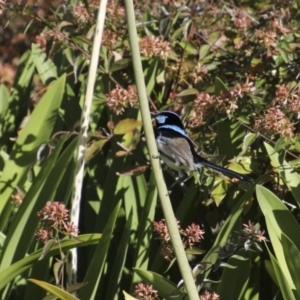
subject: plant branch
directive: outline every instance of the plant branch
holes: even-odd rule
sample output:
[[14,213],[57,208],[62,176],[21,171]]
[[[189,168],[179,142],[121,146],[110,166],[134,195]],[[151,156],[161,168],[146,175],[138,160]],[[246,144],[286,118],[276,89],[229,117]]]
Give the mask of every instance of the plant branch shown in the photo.
[[133,2],[132,0],[125,0],[125,4],[130,44],[133,62],[133,66],[139,99],[142,118],[147,144],[150,156],[151,165],[153,170],[157,186],[159,197],[161,201],[162,208],[169,231],[172,243],[182,277],[190,300],[198,300],[199,296],[192,273],[192,271],[189,265],[179,232],[175,216],[173,211],[168,192],[164,179],[158,157],[158,152],[154,136],[147,94],[144,79],[137,34]]

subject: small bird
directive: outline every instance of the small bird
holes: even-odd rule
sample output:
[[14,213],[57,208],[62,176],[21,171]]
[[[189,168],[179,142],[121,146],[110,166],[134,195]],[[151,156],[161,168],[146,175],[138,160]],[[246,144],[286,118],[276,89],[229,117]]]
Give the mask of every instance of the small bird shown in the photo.
[[162,160],[171,168],[179,172],[179,178],[183,177],[185,173],[193,172],[199,169],[203,166],[208,167],[225,175],[231,177],[247,182],[253,182],[252,178],[243,175],[215,164],[209,161],[197,154],[192,141],[186,133],[182,122],[179,116],[175,113],[171,111],[162,111],[153,115],[156,121],[156,127],[155,134],[157,146]]

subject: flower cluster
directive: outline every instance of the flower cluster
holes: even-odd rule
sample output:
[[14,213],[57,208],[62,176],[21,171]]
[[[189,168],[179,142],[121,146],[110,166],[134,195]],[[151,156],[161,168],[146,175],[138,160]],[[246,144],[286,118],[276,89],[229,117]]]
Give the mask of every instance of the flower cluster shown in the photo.
[[6,0],[0,0],[0,15],[3,14],[5,8]]
[[47,201],[47,202],[43,209],[38,212],[37,215],[40,219],[41,227],[36,234],[37,238],[42,241],[45,242],[50,239],[56,237],[58,233],[61,233],[68,236],[73,235],[77,235],[79,229],[73,223],[68,221],[69,215],[69,211],[63,203]]
[[120,1],[118,1],[112,0],[114,1],[109,1],[107,5],[107,13],[109,16],[113,16],[119,19],[122,19],[125,15],[125,8],[120,5]]
[[275,95],[275,97],[272,102],[272,106],[283,110],[287,113],[295,113],[297,114],[296,118],[299,119],[300,117],[300,87],[299,85],[297,89],[292,90],[289,85],[285,84],[281,84],[277,89]]
[[266,237],[264,236],[265,232],[264,230],[262,231],[260,230],[260,226],[256,226],[250,221],[248,221],[248,224],[243,224],[244,227],[243,232],[243,236],[248,240],[261,242],[266,241]]
[[117,43],[119,40],[119,38],[117,32],[108,28],[104,30],[102,40],[102,44],[107,47],[111,50],[115,50],[116,48]]
[[22,190],[17,187],[16,190],[16,192],[11,195],[11,197],[12,201],[15,206],[15,207],[19,207],[22,203],[25,196],[25,194]]
[[263,45],[267,50],[268,52],[267,51],[268,56],[272,56],[273,52],[272,49],[276,48],[278,36],[275,30],[268,30],[264,28],[262,29],[260,29],[256,30],[255,34],[257,38],[257,41]]
[[138,99],[137,94],[133,88],[132,86],[128,86],[127,90],[118,86],[116,88],[110,91],[106,98],[106,103],[108,107],[118,115],[123,113],[126,107],[136,107],[138,103]]
[[204,77],[208,74],[208,70],[206,66],[199,63],[197,63],[194,67],[192,71],[187,73],[188,76],[193,82],[195,84],[203,80]]
[[[174,254],[172,246],[170,240],[169,230],[168,229],[166,223],[164,219],[163,219],[158,222],[153,222],[154,230],[157,234],[158,232],[159,239],[162,240],[163,244],[161,251],[162,256],[167,260],[171,260],[174,258]],[[191,248],[202,239],[205,232],[201,229],[199,225],[193,223],[186,228],[187,229],[182,229],[179,221],[177,221],[177,225],[182,239],[182,241],[184,248]]]
[[91,19],[88,11],[83,3],[79,3],[73,7],[73,15],[75,19],[76,21],[77,19],[78,24],[84,25],[85,24]]
[[137,299],[145,300],[149,300],[158,299],[158,292],[155,290],[154,290],[152,285],[144,284],[145,283],[140,283],[135,286],[134,295]]
[[1,84],[5,84],[9,86],[11,86],[13,83],[15,76],[16,72],[16,68],[12,65],[4,63],[5,64],[0,63],[0,82]]
[[226,113],[230,118],[238,107],[237,101],[242,98],[247,94],[252,93],[256,90],[252,82],[249,81],[249,78],[247,78],[246,82],[241,84],[239,83],[234,87],[227,91],[225,90],[221,92],[219,96],[211,95],[205,92],[199,92],[194,102],[193,109],[189,119],[189,123],[191,127],[197,127],[202,125],[208,117],[214,113]]
[[200,300],[216,300],[220,299],[218,294],[214,293],[216,292],[211,292],[207,290],[205,290],[205,291],[201,293],[200,298]]
[[142,55],[148,58],[150,58],[154,56],[159,56],[163,58],[167,58],[171,52],[171,48],[169,42],[163,40],[157,37],[153,36],[147,36],[142,38],[139,42],[140,50]]
[[238,8],[238,9],[235,10],[235,14],[233,18],[232,17],[235,27],[239,30],[244,31],[248,30],[251,26],[253,22],[253,20],[249,15],[246,10]]
[[263,116],[257,117],[255,120],[254,128],[258,131],[265,131],[269,134],[274,134],[279,135],[284,138],[286,137],[291,138],[294,136],[294,132],[295,128],[293,124],[288,117],[284,114],[280,108],[276,107],[271,107],[273,108],[270,108],[265,112]]

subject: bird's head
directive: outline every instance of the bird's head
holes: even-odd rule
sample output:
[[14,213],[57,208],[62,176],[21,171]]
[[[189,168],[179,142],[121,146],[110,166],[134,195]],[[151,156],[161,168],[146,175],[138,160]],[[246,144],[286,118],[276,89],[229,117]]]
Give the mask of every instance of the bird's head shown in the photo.
[[184,127],[182,122],[179,116],[175,113],[171,111],[162,111],[155,114],[153,114],[153,117],[156,121],[157,128],[168,125],[171,126],[176,126],[181,129],[184,130]]

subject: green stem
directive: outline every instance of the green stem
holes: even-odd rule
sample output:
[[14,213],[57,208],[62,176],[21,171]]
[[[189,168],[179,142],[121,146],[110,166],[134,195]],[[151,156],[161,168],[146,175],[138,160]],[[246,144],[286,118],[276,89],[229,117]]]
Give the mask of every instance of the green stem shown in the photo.
[[144,80],[144,76],[141,61],[137,35],[133,1],[131,0],[124,0],[125,3],[130,44],[133,62],[133,66],[137,88],[141,112],[146,139],[150,157],[151,164],[154,174],[157,186],[159,197],[161,201],[162,208],[169,231],[172,243],[182,277],[190,300],[198,300],[199,298],[198,292],[195,283],[187,258],[178,229],[176,219],[172,207],[168,192],[161,169],[160,163],[158,158],[158,152],[155,140],[151,119],[146,89]]

